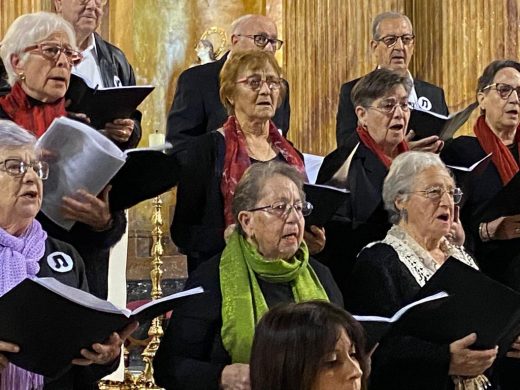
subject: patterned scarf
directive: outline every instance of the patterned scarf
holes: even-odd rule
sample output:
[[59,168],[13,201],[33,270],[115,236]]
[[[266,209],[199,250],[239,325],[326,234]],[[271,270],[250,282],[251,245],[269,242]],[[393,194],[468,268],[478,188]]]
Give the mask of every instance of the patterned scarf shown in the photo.
[[[388,170],[392,162],[392,159],[384,153],[383,149],[378,145],[370,135],[367,130],[360,126],[358,126],[356,130],[359,137],[362,143],[371,151],[372,151],[385,166]],[[398,155],[409,150],[408,144],[403,140],[397,145]]]
[[[224,214],[226,227],[234,222],[232,212],[232,201],[235,191],[236,186],[246,170],[251,164],[247,148],[247,144],[243,133],[238,122],[234,116],[230,116],[223,126],[225,137],[226,146],[224,167],[220,186],[224,201]],[[271,143],[274,149],[280,152],[287,163],[296,167],[305,176],[305,168],[302,160],[292,145],[284,138],[280,134],[273,122],[269,121],[269,133],[267,141]]]
[[18,81],[13,87],[10,93],[0,98],[0,106],[11,119],[20,126],[33,133],[38,138],[44,133],[55,118],[66,115],[65,104],[64,98],[60,98],[56,102],[50,103],[42,103],[40,104],[33,99],[30,99],[22,88]]
[[[507,184],[519,170],[518,164],[510,151],[489,127],[485,120],[485,116],[481,115],[477,120],[474,127],[474,132],[482,148],[486,154],[493,153],[491,158],[500,175],[503,185]],[[514,143],[517,144],[520,152],[520,132],[517,127],[514,139]]]
[[[0,297],[26,278],[36,276],[40,268],[38,263],[44,254],[47,235],[38,221],[34,220],[22,235],[16,237],[8,233],[4,230],[0,228]],[[25,370],[9,363],[6,368],[2,371],[0,379],[0,390],[43,389],[44,380],[42,376]]]
[[280,259],[267,261],[239,232],[234,231],[228,241],[220,262],[220,285],[222,297],[222,326],[221,333],[224,346],[230,355],[233,363],[248,363],[253,339],[255,326],[262,316],[269,309],[258,283],[257,278],[273,283],[290,283],[295,301],[299,302],[317,299],[329,301],[327,294],[309,263],[308,249],[304,241],[293,258],[287,261]]

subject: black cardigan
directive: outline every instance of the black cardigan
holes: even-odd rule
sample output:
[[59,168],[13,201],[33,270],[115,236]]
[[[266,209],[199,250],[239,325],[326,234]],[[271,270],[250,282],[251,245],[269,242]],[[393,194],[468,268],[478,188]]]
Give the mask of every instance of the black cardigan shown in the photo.
[[[221,373],[225,365],[231,364],[231,358],[222,344],[221,333],[222,322],[221,313],[221,297],[219,272],[220,254],[200,266],[189,276],[185,289],[201,286],[208,292],[193,299],[176,308],[171,318],[154,360],[154,374],[157,384],[168,389],[185,390],[192,390],[199,389],[203,390],[218,389]],[[280,283],[276,284],[265,282],[258,278],[259,284],[269,307],[282,302],[290,302],[294,301],[289,283]],[[343,306],[343,299],[328,269],[312,258],[309,263],[315,271],[325,290],[331,302]]]
[[[466,246],[474,253],[479,266],[483,272],[520,292],[520,239],[490,241],[485,243],[481,241],[478,230],[481,222],[491,222],[480,217],[480,212],[486,208],[488,203],[503,187],[501,179],[497,169],[492,160],[481,175],[470,175],[458,184],[463,186],[464,195],[465,199],[461,211],[461,218],[466,234]],[[441,157],[446,164],[460,166],[469,166],[486,156],[476,137],[462,136],[455,139],[447,145],[441,153]]]

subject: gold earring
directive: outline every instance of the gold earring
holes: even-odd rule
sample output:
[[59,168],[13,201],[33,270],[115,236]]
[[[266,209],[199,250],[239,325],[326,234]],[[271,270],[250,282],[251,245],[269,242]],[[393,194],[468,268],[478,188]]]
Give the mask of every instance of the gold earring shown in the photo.
[[22,72],[18,74],[18,79],[21,81],[25,81],[26,79],[26,75]]

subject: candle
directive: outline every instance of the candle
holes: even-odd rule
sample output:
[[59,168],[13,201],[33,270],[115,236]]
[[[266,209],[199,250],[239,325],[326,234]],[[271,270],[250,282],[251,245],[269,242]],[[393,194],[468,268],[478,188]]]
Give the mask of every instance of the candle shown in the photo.
[[156,132],[149,135],[149,147],[153,147],[163,145],[165,142],[165,135],[156,131]]

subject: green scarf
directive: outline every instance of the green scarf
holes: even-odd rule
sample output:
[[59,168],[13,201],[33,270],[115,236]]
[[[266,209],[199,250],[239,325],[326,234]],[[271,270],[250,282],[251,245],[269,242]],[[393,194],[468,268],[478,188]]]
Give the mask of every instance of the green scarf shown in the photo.
[[221,257],[220,266],[220,285],[222,297],[222,325],[221,334],[224,347],[230,355],[233,363],[248,363],[256,324],[268,309],[267,305],[258,283],[257,277],[272,283],[286,283],[291,282],[292,291],[296,302],[318,299],[329,301],[328,297],[312,267],[308,266],[309,258],[307,245],[303,242],[295,255],[288,261],[280,259],[266,261],[251,244],[235,230],[230,237]]

